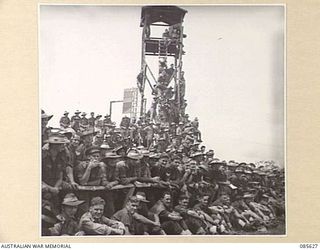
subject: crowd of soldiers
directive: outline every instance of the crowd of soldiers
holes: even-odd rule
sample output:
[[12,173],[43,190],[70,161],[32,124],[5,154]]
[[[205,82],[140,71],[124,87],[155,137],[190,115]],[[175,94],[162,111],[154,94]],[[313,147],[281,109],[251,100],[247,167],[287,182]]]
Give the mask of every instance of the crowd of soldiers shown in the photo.
[[42,235],[49,236],[70,235],[74,236],[89,235],[209,235],[232,234],[265,234],[285,221],[284,169],[271,162],[247,163],[243,162],[239,163],[233,160],[227,162],[216,158],[214,149],[207,149],[202,143],[198,118],[191,120],[186,114],[177,122],[155,121],[147,115],[136,120],[124,117],[118,127],[107,114],[103,120],[101,115],[96,115],[92,112],[89,119],[86,113],[78,111],[69,119],[69,113],[65,112],[60,120],[60,128],[48,127],[51,116],[42,111],[41,115],[42,125]]

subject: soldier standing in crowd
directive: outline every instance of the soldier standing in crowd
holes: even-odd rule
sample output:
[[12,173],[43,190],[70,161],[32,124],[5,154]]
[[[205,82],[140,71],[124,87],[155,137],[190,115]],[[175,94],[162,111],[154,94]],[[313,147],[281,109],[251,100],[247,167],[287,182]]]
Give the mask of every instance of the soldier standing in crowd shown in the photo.
[[144,146],[148,148],[152,145],[153,141],[154,134],[153,123],[152,121],[150,124],[148,122],[146,125],[143,130],[144,130],[146,140],[144,142]]
[[75,119],[76,118],[82,119],[81,118],[79,115],[81,114],[81,111],[77,110],[76,110],[74,114],[71,118],[71,124]]
[[207,151],[206,154],[205,160],[205,164],[208,165],[210,161],[211,162],[213,160],[214,156],[214,150],[211,149]]
[[149,158],[149,162],[151,177],[161,176],[160,175],[160,171],[159,162],[158,162],[160,158],[160,154],[158,153],[150,153]]
[[93,139],[92,145],[95,146],[100,147],[102,145],[103,141],[103,134],[102,134],[98,132]]
[[81,161],[76,167],[74,171],[75,172],[74,174],[77,180],[77,182],[81,184],[81,185],[96,186],[102,185],[106,179],[106,167],[104,163],[99,160],[101,159],[100,152],[100,148],[98,147],[93,146],[89,148],[88,148],[85,153],[88,158],[89,159],[85,161]]
[[103,134],[104,134],[103,131],[103,120],[101,120],[102,115],[97,115],[95,119],[95,124],[94,126]]
[[81,116],[82,116],[80,120],[80,130],[83,131],[84,131],[89,128],[89,123],[87,118],[86,117],[87,113],[86,115],[86,112],[82,112]]
[[[166,153],[163,153],[159,154],[159,156],[158,165],[157,163],[158,171],[160,172],[156,172],[155,175],[156,176],[160,176],[161,179],[161,172],[165,172],[162,170],[165,169],[169,163],[169,155]],[[167,179],[166,177],[165,179]]]
[[145,183],[151,183],[156,182],[160,179],[158,178],[152,178],[148,173],[146,168],[142,169],[141,162],[143,158],[143,156],[140,152],[136,151],[130,151],[126,156],[126,161],[119,162],[117,165],[116,172],[116,177],[119,181],[120,183],[125,185],[137,181]]
[[71,186],[71,188],[76,189],[78,188],[78,183],[75,182],[74,175],[74,170],[80,161],[79,155],[80,157],[80,151],[79,153],[78,148],[80,144],[80,136],[76,134],[74,134],[71,138],[71,139],[70,143],[66,146],[66,148],[68,155],[69,159],[68,164],[66,170],[67,182],[69,182]]
[[81,131],[80,130],[80,123],[81,117],[78,115],[81,113],[78,109],[71,118],[71,128],[72,128],[77,132]]
[[60,119],[59,124],[60,122],[60,126],[63,130],[64,129],[68,128],[71,124],[71,122],[68,116],[69,112],[65,111],[63,115]]
[[200,151],[205,155],[206,145],[205,147],[204,145],[200,147]]
[[85,151],[93,145],[93,140],[94,136],[99,132],[93,129],[89,129],[85,131],[84,131],[81,133],[80,134],[81,143],[77,149],[78,152],[80,152],[79,157],[79,159],[83,161],[87,159],[86,158]]
[[110,217],[115,213],[117,205],[116,203],[120,203],[117,198],[117,193],[111,191],[111,189],[115,186],[119,184],[119,180],[116,179],[116,166],[121,157],[115,153],[113,152],[107,152],[102,156],[101,160],[105,165],[105,174],[106,176],[104,182],[102,183],[106,188],[107,189],[103,196],[105,200],[109,201],[106,205],[105,210],[105,215],[109,217]]
[[88,125],[90,128],[94,128],[95,126],[95,122],[96,118],[94,117],[95,113],[93,112],[90,113],[90,118],[88,120]]
[[132,151],[127,154],[126,159],[125,161],[121,161],[117,163],[115,175],[120,184],[126,185],[132,183],[133,183],[138,180],[138,168],[140,164],[140,160],[141,160],[143,156],[138,152],[136,151]]
[[162,181],[168,185],[169,185],[173,193],[177,194],[181,188],[182,183],[181,181],[182,177],[182,173],[178,168],[181,163],[181,160],[179,156],[173,156],[171,162],[167,162],[165,161],[170,159],[165,157],[166,154],[162,154],[160,158],[160,171],[159,175],[161,180]]
[[107,188],[110,189],[114,186],[118,184],[119,184],[119,182],[116,178],[116,166],[118,161],[120,160],[121,156],[120,156],[113,152],[106,152],[104,156],[103,155],[102,160],[105,164],[106,166],[106,183],[105,183]]
[[107,134],[109,131],[109,127],[112,123],[110,116],[110,114],[109,116],[108,114],[103,117],[106,119],[103,119],[103,134]]
[[48,143],[43,146],[42,151],[42,193],[43,197],[50,205],[52,210],[55,210],[57,207],[57,196],[62,185],[63,179],[63,173],[64,173],[68,163],[68,160],[66,152],[64,149],[64,145],[69,141],[64,137],[57,134],[52,134],[48,139]]
[[78,164],[80,160],[79,155],[80,157],[80,151],[79,153],[78,148],[80,144],[80,137],[78,134],[74,134],[71,138],[70,142],[67,146],[67,147],[69,154],[70,159],[69,162],[70,166],[73,168]]
[[138,174],[140,177],[140,181],[147,183],[159,183],[160,179],[160,177],[159,176],[153,177],[151,175],[149,160],[150,152],[144,148],[140,150],[139,151],[143,157],[142,158],[140,161],[139,173]]
[[49,137],[50,133],[50,128],[47,127],[49,120],[54,116],[52,115],[47,115],[42,109],[41,112],[41,133],[42,145],[45,144]]

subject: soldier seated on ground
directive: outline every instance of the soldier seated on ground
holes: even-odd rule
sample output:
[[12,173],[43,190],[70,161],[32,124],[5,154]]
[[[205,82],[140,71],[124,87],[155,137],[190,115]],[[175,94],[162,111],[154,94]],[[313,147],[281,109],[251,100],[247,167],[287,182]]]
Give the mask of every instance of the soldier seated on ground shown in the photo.
[[124,225],[120,221],[112,220],[104,216],[103,216],[105,204],[106,204],[104,200],[100,197],[95,197],[91,199],[89,211],[82,215],[80,222],[80,229],[87,235],[122,235],[125,233],[125,229]]
[[266,196],[265,194],[261,196],[261,198],[260,202],[255,202],[255,206],[266,216],[268,217],[268,220],[274,219],[275,217],[274,211],[273,211],[272,207],[269,206],[268,201],[268,196]]
[[233,213],[234,215],[235,209],[231,206],[230,205],[230,198],[228,194],[221,194],[221,195],[217,200],[212,203],[209,208],[212,212],[216,214],[216,218],[220,219],[219,223],[220,227],[220,233],[222,234],[226,234],[233,233],[233,226],[231,222],[232,218]]
[[209,208],[209,203],[210,195],[209,193],[207,194],[201,194],[199,197],[199,203],[198,203],[193,207],[194,211],[196,211],[202,219],[204,224],[205,224],[205,230],[206,230],[208,234],[216,234],[218,233],[219,225],[220,220],[216,218],[216,216]]
[[268,199],[268,203],[272,206],[276,215],[276,216],[281,217],[285,215],[285,202],[282,196],[284,195],[280,193],[279,194],[271,196],[271,194]]
[[264,225],[268,228],[274,227],[278,224],[277,223],[275,219],[275,215],[273,210],[272,207],[268,206],[268,197],[265,196],[267,195],[262,195],[261,200],[260,202],[253,201],[249,204],[254,207],[255,211],[262,217],[264,221]]
[[172,207],[171,194],[168,192],[164,192],[160,200],[156,202],[156,204],[149,210],[153,213],[159,216],[160,221],[162,229],[164,230],[166,234],[171,235],[190,235],[192,234],[188,228],[185,222],[180,214],[174,211],[173,211]]
[[[261,220],[261,219],[257,214],[252,211],[248,205],[244,202],[244,197],[241,195],[235,196],[235,200],[232,204],[232,205],[238,212],[242,217],[242,219],[239,219],[238,223],[243,230],[248,231],[256,231],[260,224]],[[245,197],[248,197],[247,193]]]
[[154,226],[158,226],[161,224],[151,220],[144,216],[138,213],[139,203],[140,205],[140,200],[135,196],[131,196],[126,203],[124,208],[115,213],[112,218],[116,220],[121,221],[124,225],[126,229],[126,230],[125,234],[132,235],[139,235],[148,234],[145,226],[147,225]]
[[232,233],[234,234],[238,229],[247,227],[249,223],[249,222],[244,215],[241,214],[231,203],[230,196],[226,194],[222,194],[220,198],[220,201],[216,204],[219,205],[223,208],[223,210],[222,214],[227,224],[227,231],[228,233]]
[[274,207],[270,201],[270,197],[268,195],[264,194],[263,194],[260,201],[261,206],[265,207],[264,208],[263,212],[264,211],[268,214],[271,221],[269,224],[270,227],[273,227],[278,225],[278,220],[276,214],[276,209],[275,211]]
[[146,194],[143,192],[138,192],[137,191],[136,196],[139,201],[139,206],[137,210],[137,214],[142,216],[148,219],[149,220],[141,220],[144,232],[153,235],[165,235],[165,233],[162,229],[160,223],[159,217],[155,214],[149,211],[148,204],[150,204],[150,201],[146,199]]
[[138,234],[137,229],[138,225],[138,221],[133,216],[136,212],[139,205],[139,201],[135,196],[131,196],[125,205],[125,207],[114,214],[112,217],[115,220],[120,221],[124,224],[125,228],[125,234],[129,235],[133,235]]
[[73,193],[67,193],[62,201],[62,205],[61,212],[56,218],[60,221],[51,228],[49,228],[50,231],[52,236],[77,235],[76,236],[84,235],[82,234],[84,233],[79,231],[79,221],[76,217],[77,209],[78,211],[78,206],[85,202],[78,199]]
[[264,213],[262,209],[260,204],[254,201],[255,195],[253,194],[245,194],[244,196],[244,200],[248,207],[256,214],[261,218],[264,220],[262,221],[268,221],[270,218],[265,214]]
[[[41,235],[44,236],[51,236],[51,232],[50,228],[52,228],[58,221],[55,215],[48,204],[42,204],[41,213]],[[44,203],[43,200],[42,203]]]
[[267,217],[256,207],[256,203],[254,201],[255,195],[250,193],[247,193],[243,195],[243,198],[244,202],[250,210],[247,210],[245,215],[248,219],[249,216],[249,221],[254,221],[256,226],[256,229],[261,231],[262,230],[266,230],[265,226],[267,221],[268,221],[268,217]]
[[203,218],[195,211],[193,209],[189,209],[188,206],[189,202],[189,198],[187,195],[183,194],[178,198],[178,204],[179,205],[175,206],[174,211],[175,211],[181,215],[192,234],[201,235],[207,234],[206,233],[205,228],[204,230],[205,225],[203,222]]

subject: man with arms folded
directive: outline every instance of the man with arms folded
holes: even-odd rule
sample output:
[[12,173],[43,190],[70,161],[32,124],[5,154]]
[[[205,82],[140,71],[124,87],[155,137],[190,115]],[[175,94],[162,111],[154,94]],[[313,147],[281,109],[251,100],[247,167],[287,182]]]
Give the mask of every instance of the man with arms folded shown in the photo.
[[126,203],[124,208],[115,213],[112,218],[116,220],[121,221],[124,225],[126,229],[126,230],[125,234],[129,235],[133,235],[144,234],[144,231],[142,225],[139,221],[139,219],[144,219],[149,220],[146,218],[141,218],[144,217],[140,215],[140,216],[136,213],[139,206],[139,201],[136,196],[131,196]]
[[191,233],[188,228],[186,224],[180,214],[172,210],[171,195],[169,192],[164,192],[160,200],[156,202],[156,204],[149,210],[153,213],[159,216],[161,227],[165,232],[166,234],[171,235],[191,235]]

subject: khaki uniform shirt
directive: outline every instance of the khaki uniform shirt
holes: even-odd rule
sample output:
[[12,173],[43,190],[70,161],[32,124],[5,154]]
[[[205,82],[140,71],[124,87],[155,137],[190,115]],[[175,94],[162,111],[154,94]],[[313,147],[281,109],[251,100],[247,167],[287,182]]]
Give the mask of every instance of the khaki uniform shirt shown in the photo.
[[111,227],[117,224],[118,224],[118,222],[107,218],[107,217],[102,216],[100,220],[95,220],[92,216],[90,212],[86,212],[88,213],[83,214],[80,220],[80,230],[83,230],[86,234],[87,235],[109,235],[113,232],[112,231]]

